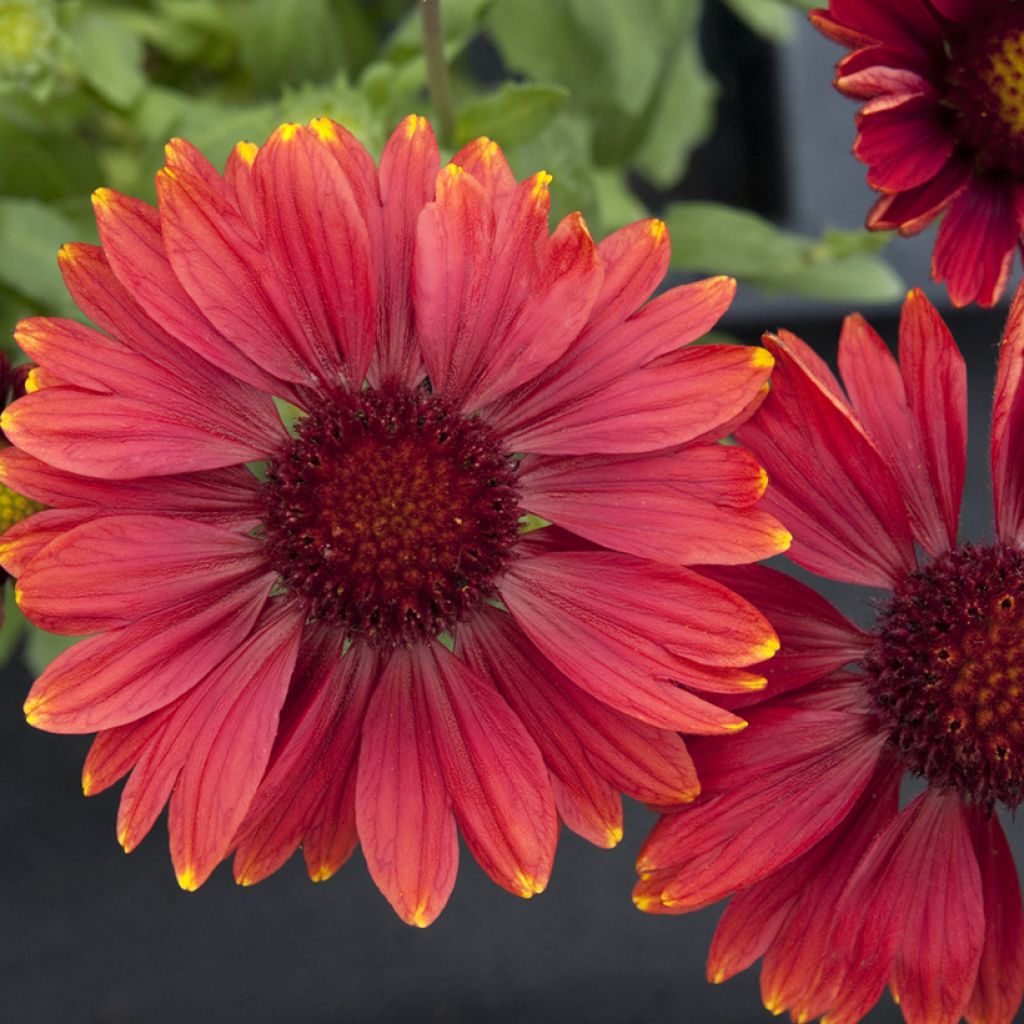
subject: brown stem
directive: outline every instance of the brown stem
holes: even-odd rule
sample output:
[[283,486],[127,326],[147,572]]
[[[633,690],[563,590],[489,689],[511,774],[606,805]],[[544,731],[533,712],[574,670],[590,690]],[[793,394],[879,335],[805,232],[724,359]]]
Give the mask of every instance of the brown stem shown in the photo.
[[449,146],[453,143],[454,121],[450,83],[444,53],[439,0],[421,0],[424,48],[427,65],[427,77],[432,103],[438,119],[437,125],[440,141]]

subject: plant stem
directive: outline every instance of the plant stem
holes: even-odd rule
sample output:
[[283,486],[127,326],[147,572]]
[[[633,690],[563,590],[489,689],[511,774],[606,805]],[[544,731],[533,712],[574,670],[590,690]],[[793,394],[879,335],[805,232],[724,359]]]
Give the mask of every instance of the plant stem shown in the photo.
[[439,0],[421,0],[424,48],[427,65],[427,76],[432,103],[437,115],[439,137],[442,144],[453,145],[454,119],[450,83],[444,53]]

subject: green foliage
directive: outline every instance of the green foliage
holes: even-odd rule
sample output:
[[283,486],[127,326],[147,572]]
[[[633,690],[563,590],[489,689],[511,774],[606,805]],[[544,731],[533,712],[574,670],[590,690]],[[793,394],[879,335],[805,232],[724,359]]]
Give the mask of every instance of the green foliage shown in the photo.
[[456,143],[460,145],[482,135],[492,137],[504,147],[513,147],[527,142],[548,126],[563,107],[569,95],[568,90],[561,86],[538,85],[507,82],[494,93],[463,105],[456,122]]
[[882,302],[898,298],[904,288],[899,278],[876,254],[888,239],[883,235],[870,236],[865,232],[828,231],[820,241],[784,231],[756,214],[717,203],[681,202],[672,205],[665,215],[672,241],[672,266],[678,270],[727,273],[766,292],[780,292],[816,298]]

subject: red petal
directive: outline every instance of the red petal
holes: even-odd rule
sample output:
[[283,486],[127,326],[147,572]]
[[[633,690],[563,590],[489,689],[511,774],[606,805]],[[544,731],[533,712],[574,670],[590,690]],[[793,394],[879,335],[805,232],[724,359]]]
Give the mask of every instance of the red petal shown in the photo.
[[[356,645],[342,657],[342,637],[339,632],[307,627],[293,687],[282,713],[281,725],[269,768],[253,798],[236,837],[235,878],[242,886],[256,883],[276,871],[295,850],[313,825],[324,802],[337,803],[337,793],[346,789],[353,778],[364,716],[378,670],[377,657],[363,645]],[[329,862],[319,862],[309,871],[316,881],[327,877],[341,865],[333,859]],[[354,841],[354,819],[348,831]],[[354,804],[346,809],[354,816]]]
[[[155,323],[121,284],[108,263],[101,248],[82,244],[67,244],[61,250],[60,261],[64,279],[76,303],[91,320],[134,352],[140,353],[174,378],[174,383],[157,388],[160,406],[180,401],[186,414],[194,415],[197,404],[220,431],[231,430],[257,444],[270,445],[287,438],[271,398],[204,359],[196,359],[196,353]],[[142,396],[153,393],[152,370],[142,376],[143,389],[127,391],[129,376],[104,360],[103,373],[96,375],[97,354],[91,346],[82,346],[78,337],[52,351],[61,338],[50,338],[44,327],[62,321],[30,321],[44,326],[36,345],[42,342],[44,350],[32,352],[32,358],[41,365],[47,361],[41,356],[49,352],[54,361],[53,369],[69,380],[79,381],[92,372],[96,384],[85,384],[89,389]],[[105,349],[111,344],[103,339]],[[82,329],[75,324],[79,336]]]
[[558,828],[553,796],[541,754],[523,725],[501,697],[462,662],[438,643],[409,652],[414,674],[424,689],[434,743],[462,834],[480,865],[491,878],[514,894],[528,898],[546,888],[554,855]]
[[942,110],[932,97],[911,96],[898,104],[864,114],[858,120],[858,136],[853,149],[854,155],[869,166],[868,182],[873,188],[888,192],[902,191],[924,184],[942,171],[953,150],[954,139],[942,116]]
[[257,156],[254,168],[257,196],[265,229],[263,244],[298,323],[302,324],[301,350],[304,361],[332,388],[346,376],[351,387],[359,388],[369,365],[376,334],[377,316],[376,274],[365,217],[358,208],[351,184],[328,143],[337,136],[332,121],[316,120],[310,130],[290,123],[277,129]]
[[773,360],[760,348],[728,345],[704,345],[683,349],[619,377],[609,377],[599,389],[552,409],[545,418],[507,434],[508,443],[517,450],[558,454],[625,453],[647,451],[683,444],[707,434],[728,421],[749,404],[769,377]]
[[[147,203],[101,188],[93,196],[98,228],[106,258],[126,290],[139,304],[150,318],[183,344],[230,374],[268,392],[287,395],[290,390],[278,376],[284,367],[271,365],[269,371],[252,359],[255,353],[244,340],[238,348],[208,320],[185,290],[172,269],[165,251],[158,212]],[[307,379],[295,373],[297,381]]]
[[246,638],[277,575],[271,572],[242,583],[233,581],[224,589],[210,587],[198,597],[129,625],[80,642],[58,656],[35,682],[24,705],[29,724],[53,732],[90,733],[132,722],[168,704],[193,687]]
[[[488,411],[488,418],[504,433],[530,430],[558,416],[563,407],[573,407],[609,384],[699,338],[714,325],[729,305],[736,288],[733,279],[719,277],[680,286],[655,299],[624,321],[609,329],[606,317],[601,317],[584,331],[562,358],[537,379]],[[641,250],[645,255],[649,249],[645,244]],[[618,316],[623,310],[612,309]]]
[[30,562],[52,541],[64,535],[78,526],[97,517],[93,510],[45,509],[9,527],[0,537],[0,562],[8,575],[17,578],[26,573]]
[[383,222],[384,253],[380,308],[384,320],[378,354],[379,365],[375,372],[381,379],[398,378],[411,385],[420,379],[420,357],[413,330],[411,283],[416,226],[421,210],[433,197],[439,161],[438,145],[426,118],[410,115],[396,128],[381,154],[379,177]]
[[160,516],[126,515],[105,517],[82,524],[48,545],[45,558],[35,560],[18,582],[16,594],[26,615],[43,628],[74,635],[113,629],[211,593],[217,588],[238,585],[263,569],[263,542],[218,527],[182,519],[170,520]]
[[770,556],[788,548],[791,537],[772,517],[754,508],[764,489],[765,476],[751,456],[735,446],[709,445],[637,456],[557,457],[527,457],[520,465],[519,480],[525,508],[601,545],[664,562],[735,564]]
[[1018,230],[1012,195],[1008,186],[1003,183],[975,177],[969,188],[954,201],[940,226],[933,253],[931,276],[937,281],[946,281],[951,301],[958,307],[975,302],[984,307],[992,307],[1001,296],[1009,275],[1018,238]]
[[104,790],[115,783],[132,769],[181,703],[180,699],[171,704],[136,721],[111,729],[99,732],[93,741],[83,766],[82,779],[83,793],[89,797]]
[[858,313],[845,318],[840,339],[839,365],[857,415],[899,482],[915,536],[930,555],[935,556],[949,548],[948,531],[929,475],[918,425],[909,408],[905,384],[896,360],[884,342]]
[[726,743],[705,741],[696,746],[698,770],[707,793],[689,808],[662,817],[643,847],[637,864],[640,872],[658,872],[657,876],[639,884],[636,895],[643,910],[656,901],[675,913],[697,909],[762,879],[810,849],[844,820],[873,774],[884,738],[875,734],[868,716],[828,710],[768,706],[751,711],[751,729]]
[[515,562],[501,584],[501,595],[519,624],[538,647],[566,676],[603,702],[653,725],[693,732],[735,731],[742,722],[667,681],[675,676],[694,674],[691,659],[705,665],[731,667],[762,660],[776,649],[774,635],[760,614],[726,589],[692,572],[607,552],[557,552]]
[[230,850],[231,842],[266,769],[278,723],[280,709],[289,685],[298,651],[306,609],[299,603],[290,603],[266,615],[251,637],[201,685],[202,693],[190,728],[182,730],[192,732],[187,756],[171,797],[168,818],[172,858],[179,883],[185,890],[197,889]]
[[[156,821],[189,759],[205,760],[219,734],[228,739],[246,722],[257,727],[255,736],[240,739],[237,751],[218,749],[211,751],[222,767],[208,772],[201,793],[196,790],[202,763],[193,763],[189,793],[190,806],[182,806],[182,797],[176,793],[178,809],[171,822],[172,853],[180,885],[195,889],[227,852],[231,837],[219,831],[236,811],[243,815],[251,794],[246,788],[259,782],[245,773],[268,754],[277,720],[277,708],[284,696],[300,632],[301,605],[276,603],[266,606],[253,634],[198,685],[168,708],[160,728],[146,747],[122,793],[118,817],[118,840],[128,853],[135,848]],[[191,812],[200,803],[211,812],[211,836],[196,836]],[[197,865],[182,854],[195,849],[196,840],[202,845],[202,863]],[[225,771],[226,794],[215,794],[219,771]],[[250,745],[271,727],[265,750]],[[214,846],[220,848],[214,860],[207,859]],[[224,758],[239,762],[230,768]]]
[[259,239],[222,194],[198,177],[167,166],[157,176],[161,228],[165,251],[176,277],[203,315],[230,344],[250,356],[265,372],[286,380],[307,384],[321,369],[310,356],[309,341]]
[[991,443],[991,470],[997,535],[1004,544],[1019,545],[1024,544],[1024,388],[1020,385],[1024,368],[1024,284],[1015,293],[1000,348],[998,373],[993,401]]
[[873,1006],[890,976],[908,1024],[955,1024],[964,1013],[974,987],[984,938],[984,920],[981,880],[963,810],[956,794],[941,794],[929,789],[918,797],[881,832],[852,875],[836,913],[833,935],[843,941],[845,955],[839,987],[829,1019],[857,1021]]
[[1014,859],[998,817],[975,810],[970,819],[970,830],[981,877],[985,919],[985,938],[975,986],[965,1014],[970,1024],[1013,1024],[1024,993],[1024,916],[1022,912],[1020,884]]
[[591,346],[604,333],[626,321],[649,299],[667,272],[670,254],[670,240],[665,224],[659,220],[650,219],[629,224],[608,236],[599,244],[599,254],[604,271],[601,289],[594,304],[586,331],[575,344]]
[[895,478],[846,405],[821,383],[804,357],[804,348],[778,337],[766,336],[766,342],[778,359],[769,395],[753,419],[737,435],[767,469],[770,482],[764,505],[792,530],[795,539],[788,555],[801,566],[833,579],[891,588],[893,580],[917,565],[906,510]]
[[902,309],[899,350],[901,371],[905,382],[909,408],[921,439],[926,473],[936,510],[945,528],[941,551],[955,546],[967,459],[967,383],[966,364],[948,328],[922,291],[915,289],[909,293]]
[[559,685],[572,686],[547,663],[512,622],[508,614],[486,606],[473,619],[459,626],[455,651],[480,678],[490,680],[537,745],[553,781],[559,811],[571,829],[599,846],[614,846],[622,836],[622,810],[618,795],[589,759],[585,741],[587,726],[571,701],[560,692]]
[[259,482],[245,466],[233,466],[205,472],[164,477],[145,477],[130,481],[111,482],[69,473],[55,468],[14,447],[0,448],[0,481],[18,493],[55,508],[80,508],[93,514],[120,514],[134,512],[171,516],[184,516],[191,519],[235,527],[246,531],[257,523],[260,513],[258,498]]
[[750,565],[731,567],[706,567],[701,572],[733,590],[764,614],[778,634],[781,646],[778,654],[755,668],[768,678],[768,689],[756,698],[774,696],[823,677],[845,665],[859,661],[874,642],[874,638],[854,625],[817,592],[792,577],[767,567]]
[[834,832],[800,859],[740,895],[744,898],[764,897],[781,876],[797,883],[791,909],[780,925],[765,956],[760,979],[764,1004],[775,1014],[788,1007],[794,1019],[810,1020],[829,1009],[836,982],[836,943],[830,940],[835,907],[852,872],[877,833],[898,815],[899,782],[903,773],[895,759],[883,754],[878,771],[847,818]]
[[423,688],[407,651],[401,648],[387,661],[367,710],[359,756],[356,790],[356,820],[360,840],[370,874],[399,916],[408,923],[425,928],[440,914],[454,886],[458,860],[458,841],[451,801],[431,735],[432,726]]
[[910,236],[922,230],[966,188],[973,175],[972,167],[969,162],[954,156],[936,176],[927,182],[913,189],[882,196],[875,202],[868,215],[866,225],[870,230],[889,230],[898,229],[901,235]]

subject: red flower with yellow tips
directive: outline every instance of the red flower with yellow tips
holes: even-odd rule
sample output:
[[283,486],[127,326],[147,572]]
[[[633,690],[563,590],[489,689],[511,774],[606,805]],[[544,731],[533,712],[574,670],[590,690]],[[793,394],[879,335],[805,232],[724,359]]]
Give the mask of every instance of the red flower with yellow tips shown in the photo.
[[[958,543],[958,524],[966,461],[967,385],[964,361],[941,318],[920,291],[909,294],[902,311],[898,362],[862,317],[846,319],[838,359],[845,390],[820,358],[790,333],[765,338],[777,361],[770,397],[738,436],[764,463],[773,481],[765,502],[795,533],[789,557],[806,569],[831,579],[890,590],[872,631],[859,630],[806,585],[764,566],[716,569],[713,576],[758,604],[779,631],[783,652],[769,668],[769,698],[742,710],[751,727],[728,743],[701,737],[691,747],[704,790],[692,808],[662,817],[640,855],[636,902],[647,911],[679,914],[733,895],[715,936],[707,970],[712,981],[725,980],[763,956],[762,993],[769,1009],[803,1022],[823,1014],[828,1024],[852,1024],[865,1016],[888,984],[910,1024],[1012,1024],[1024,990],[1024,924],[1018,875],[996,812],[1024,802],[1024,358],[1024,288],[1016,296],[1003,342],[994,399],[991,448],[996,540],[986,544]],[[922,792],[900,808],[900,781],[909,774],[924,783]]]
[[953,304],[993,305],[1003,292],[1024,227],[1024,4],[1016,0],[830,0],[828,9],[811,12],[811,20],[824,34],[852,51],[837,64],[835,85],[843,94],[864,102],[858,117],[854,154],[868,166],[868,184],[882,194],[867,217],[870,229],[898,229],[902,235],[915,234],[944,212],[934,247],[931,275],[946,284]]
[[30,722],[53,732],[98,732],[83,773],[90,794],[126,776],[117,829],[125,849],[135,848],[168,802],[171,854],[181,886],[193,890],[232,852],[236,879],[247,885],[273,872],[301,845],[312,878],[328,878],[360,844],[372,877],[404,921],[426,926],[442,909],[455,881],[459,832],[486,873],[512,892],[528,897],[546,886],[560,820],[601,847],[621,837],[620,792],[657,805],[693,799],[699,786],[679,733],[735,732],[744,722],[713,699],[764,684],[748,667],[776,650],[774,631],[749,603],[688,564],[748,562],[784,549],[790,537],[758,504],[765,476],[748,452],[719,444],[762,400],[773,360],[759,348],[691,344],[727,309],[735,284],[722,277],[680,286],[648,301],[667,269],[669,239],[660,221],[636,223],[595,244],[578,213],[548,230],[548,174],[517,182],[497,145],[481,138],[442,167],[428,122],[411,116],[392,134],[378,165],[347,131],[327,119],[279,128],[264,146],[237,145],[222,176],[189,143],[173,140],[158,179],[158,208],[105,189],[95,199],[102,246],[66,245],[60,259],[71,294],[99,331],[65,319],[26,320],[16,337],[35,362],[34,391],[5,412],[2,426],[17,447],[2,454],[0,478],[51,507],[4,538],[1,552],[27,617],[55,633],[92,634],[55,660],[34,685],[26,706]]

